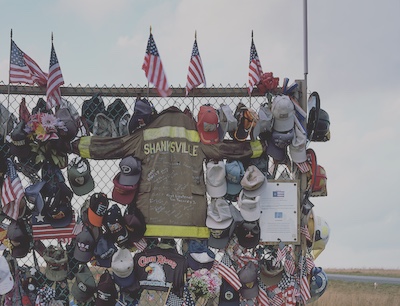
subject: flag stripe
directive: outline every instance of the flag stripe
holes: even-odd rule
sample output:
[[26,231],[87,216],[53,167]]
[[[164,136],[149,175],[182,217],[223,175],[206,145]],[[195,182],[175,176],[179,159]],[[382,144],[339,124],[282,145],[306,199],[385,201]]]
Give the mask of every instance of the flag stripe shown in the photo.
[[260,81],[263,73],[260,61],[255,47],[253,37],[252,39],[250,53],[250,59],[248,77],[249,75],[249,84],[248,91],[250,95],[253,90],[254,86],[256,86]]
[[47,108],[50,109],[53,107],[60,105],[61,101],[61,95],[60,86],[64,84],[64,82],[61,70],[53,44],[52,45],[50,61],[48,78],[47,83],[47,89],[46,93],[47,99]]
[[24,189],[22,185],[21,181],[18,175],[13,162],[10,158],[7,158],[6,165],[7,163],[7,176],[3,182],[3,186],[1,195],[1,199],[3,207],[3,212],[11,218],[17,221],[18,215],[19,217],[20,203],[24,195]]
[[191,59],[189,65],[187,78],[186,91],[186,96],[189,92],[189,91],[203,83],[206,87],[206,81],[204,73],[204,69],[202,63],[196,40],[195,40],[192,51]]

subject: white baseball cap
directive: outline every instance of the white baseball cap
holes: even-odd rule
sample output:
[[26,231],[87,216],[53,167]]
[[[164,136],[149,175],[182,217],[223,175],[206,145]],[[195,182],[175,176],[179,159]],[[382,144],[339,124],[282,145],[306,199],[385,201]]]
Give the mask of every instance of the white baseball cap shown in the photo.
[[210,203],[208,204],[207,211],[206,226],[211,229],[225,229],[229,227],[233,221],[233,217],[230,209],[229,204],[225,199],[221,198],[215,198],[217,199],[212,199]]
[[267,182],[267,180],[263,173],[255,166],[253,165],[249,165],[251,166],[248,166],[245,172],[244,176],[241,181],[241,186],[242,184],[244,194],[248,197],[255,197],[260,195],[264,190],[266,186]]
[[208,194],[213,198],[223,197],[227,193],[227,188],[226,173],[225,164],[223,160],[217,162],[211,161],[207,162],[206,173],[206,189]]
[[10,270],[9,264],[4,256],[1,256],[0,259],[0,295],[4,295],[11,291],[13,287],[14,283],[14,280]]
[[287,95],[283,95],[281,96],[276,96],[272,103],[271,111],[274,117],[273,129],[279,132],[283,132],[291,130],[294,126],[295,115],[294,104]]
[[238,206],[240,210],[240,212],[244,220],[252,222],[260,219],[261,213],[260,200],[260,196],[252,197],[247,197],[242,190],[239,195],[238,200]]

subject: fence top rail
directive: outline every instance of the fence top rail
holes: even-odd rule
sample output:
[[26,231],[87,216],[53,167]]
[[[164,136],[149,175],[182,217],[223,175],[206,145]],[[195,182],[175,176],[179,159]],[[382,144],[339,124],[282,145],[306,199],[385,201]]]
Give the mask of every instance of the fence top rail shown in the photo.
[[[67,87],[61,87],[61,96],[89,96],[98,92],[102,96],[135,97],[139,96],[160,97],[155,88],[148,88],[147,86],[141,87],[114,87],[116,86],[108,87],[105,86],[101,87],[80,86],[76,87],[71,86]],[[249,97],[249,95],[247,87],[210,87],[208,88],[196,88],[189,93],[188,97]],[[16,85],[0,85],[0,94],[40,95],[46,95],[46,91],[45,87]],[[184,88],[176,87],[172,89],[172,93],[170,97],[186,97],[186,89]],[[254,88],[251,96],[263,96],[256,87]],[[278,88],[273,92],[277,94],[282,93],[282,88]]]

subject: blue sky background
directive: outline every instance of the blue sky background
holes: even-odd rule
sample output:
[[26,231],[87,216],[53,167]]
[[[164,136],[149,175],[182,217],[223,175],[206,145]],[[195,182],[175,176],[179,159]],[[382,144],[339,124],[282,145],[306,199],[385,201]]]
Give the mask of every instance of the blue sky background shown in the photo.
[[[331,237],[326,249],[316,260],[316,264],[325,268],[400,268],[398,236],[400,221],[400,202],[398,192],[400,161],[399,129],[400,101],[398,92],[400,77],[400,2],[396,0],[315,1],[308,0],[308,27],[309,59],[308,92],[316,91],[320,94],[322,108],[329,113],[331,121],[331,140],[326,143],[314,143],[310,145],[317,153],[318,161],[328,173],[328,196],[311,199],[315,205],[314,212],[325,219],[331,227]],[[291,81],[304,78],[303,37],[303,1],[275,0],[166,1],[92,0],[0,1],[3,14],[0,20],[0,81],[8,84],[10,29],[17,45],[40,65],[44,71],[48,71],[51,45],[51,33],[66,85],[115,85],[148,85],[142,67],[150,25],[171,86],[185,86],[189,60],[196,31],[208,85],[243,86],[247,83],[248,64],[252,29],[256,46],[264,72],[271,71],[282,80],[287,76]]]

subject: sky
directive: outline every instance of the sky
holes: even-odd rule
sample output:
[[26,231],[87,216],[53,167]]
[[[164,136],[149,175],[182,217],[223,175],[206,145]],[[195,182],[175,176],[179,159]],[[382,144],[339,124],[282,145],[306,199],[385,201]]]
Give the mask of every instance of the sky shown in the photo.
[[[308,57],[307,92],[319,92],[322,108],[329,113],[331,124],[331,138],[329,142],[309,144],[316,151],[318,163],[326,169],[328,180],[328,197],[311,198],[315,214],[326,220],[332,230],[325,250],[316,260],[316,265],[326,268],[373,268],[400,269],[398,234],[400,222],[400,201],[397,192],[400,169],[400,153],[398,119],[400,115],[400,100],[398,92],[400,77],[400,0],[373,1],[369,0],[337,1],[307,0],[308,40]],[[304,27],[303,1],[277,0],[222,0],[184,1],[76,0],[10,1],[0,0],[3,14],[0,20],[0,82],[8,84],[10,34],[12,28],[14,42],[47,72],[49,63],[52,32],[56,51],[66,85],[147,86],[147,80],[141,68],[148,39],[150,26],[162,60],[169,84],[175,87],[185,86],[187,71],[195,33],[203,63],[208,86],[246,86],[248,79],[248,64],[252,30],[256,47],[264,72],[271,72],[282,80],[286,76],[292,81],[305,78]]]

